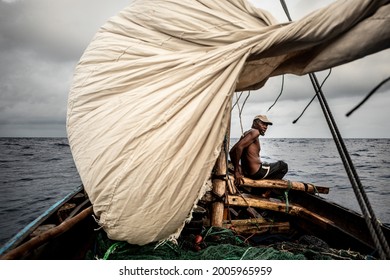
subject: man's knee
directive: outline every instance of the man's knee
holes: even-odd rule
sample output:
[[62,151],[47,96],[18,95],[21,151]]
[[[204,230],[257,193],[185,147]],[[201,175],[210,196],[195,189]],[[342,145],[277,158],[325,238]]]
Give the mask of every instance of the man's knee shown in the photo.
[[288,165],[287,163],[283,161],[279,161],[280,170],[285,174],[288,172]]

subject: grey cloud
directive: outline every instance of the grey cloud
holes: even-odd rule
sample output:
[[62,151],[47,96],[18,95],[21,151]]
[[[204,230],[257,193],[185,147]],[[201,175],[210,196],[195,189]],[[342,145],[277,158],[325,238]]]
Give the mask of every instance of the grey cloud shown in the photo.
[[[23,133],[38,135],[41,130],[44,136],[58,133],[65,137],[65,120],[68,94],[73,74],[74,68],[87,45],[99,28],[109,17],[114,15],[129,2],[123,0],[114,2],[99,0],[68,0],[64,1],[38,0],[22,1],[0,1],[0,136],[23,136]],[[46,127],[50,127],[56,132],[50,132]]]
[[[99,0],[32,0],[6,1],[2,0],[0,6],[0,136],[25,135],[39,136],[39,131],[43,131],[41,136],[65,136],[65,121],[68,91],[70,87],[74,69],[82,53],[100,26],[124,7],[129,4],[128,0],[113,1]],[[242,118],[244,129],[248,128],[254,115],[261,113],[268,113],[278,125],[269,131],[268,137],[290,137],[295,135],[305,137],[314,122],[319,135],[327,135],[326,128],[322,126],[324,121],[319,110],[318,104],[314,103],[307,111],[304,118],[296,125],[291,124],[292,120],[298,116],[314,94],[309,78],[290,75],[286,75],[283,93],[279,101],[270,112],[266,112],[281,90],[281,77],[270,78],[264,88],[257,91],[252,91],[243,112]],[[345,65],[335,68],[324,86],[324,90],[343,122],[348,123],[361,116],[362,112],[371,112],[372,117],[371,122],[376,129],[382,125],[378,120],[385,119],[385,111],[380,108],[388,107],[390,101],[386,94],[390,91],[390,84],[385,85],[364,107],[347,120],[343,115],[355,105],[379,82],[390,75],[388,64],[390,56],[390,49]],[[288,1],[293,18],[298,19],[312,9],[333,1],[300,1]],[[274,4],[270,1],[253,1],[260,5],[266,5],[271,13],[276,12],[282,20],[286,20],[279,3]],[[240,126],[236,111],[234,111],[232,121],[232,134],[239,135]],[[347,125],[348,135],[355,135],[360,132],[355,125]],[[321,82],[327,72],[317,73]],[[385,132],[378,130],[377,134],[383,136]],[[241,101],[246,97],[245,92]]]
[[114,15],[124,6],[127,1],[118,1],[114,2],[87,0],[80,1],[74,0],[61,1],[39,0],[32,0],[30,1],[20,1],[12,3],[6,3],[0,2],[0,41],[2,46],[2,50],[6,50],[18,48],[31,50],[43,58],[47,57],[52,60],[73,60],[80,57],[82,52],[98,29],[110,16]]

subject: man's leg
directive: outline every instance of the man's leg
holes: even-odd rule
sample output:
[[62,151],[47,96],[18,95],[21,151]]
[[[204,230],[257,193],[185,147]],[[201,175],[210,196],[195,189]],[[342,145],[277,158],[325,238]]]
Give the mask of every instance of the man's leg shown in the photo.
[[288,171],[288,164],[282,161],[277,161],[279,162],[271,163],[265,163],[263,164],[269,166],[269,171],[265,178],[266,179],[282,179]]

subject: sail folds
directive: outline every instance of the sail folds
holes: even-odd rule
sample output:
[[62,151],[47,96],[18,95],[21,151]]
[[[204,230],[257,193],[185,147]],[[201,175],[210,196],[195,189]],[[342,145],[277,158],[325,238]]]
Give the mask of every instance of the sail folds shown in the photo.
[[303,74],[339,65],[389,47],[390,41],[389,19],[390,11],[389,1],[371,1],[365,0],[339,1],[298,21],[291,23],[278,23],[270,13],[254,7],[244,0],[136,0],[101,27],[85,51],[76,68],[68,100],[67,131],[72,153],[82,181],[93,205],[95,214],[110,238],[140,245],[165,239],[178,234],[197,200],[202,194],[221,147],[230,115],[232,93],[237,90],[261,88],[270,76],[286,73]]

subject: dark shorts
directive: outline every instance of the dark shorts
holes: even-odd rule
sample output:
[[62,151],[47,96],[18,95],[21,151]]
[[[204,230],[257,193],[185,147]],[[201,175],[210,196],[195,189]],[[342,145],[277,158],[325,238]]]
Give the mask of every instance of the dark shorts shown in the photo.
[[277,161],[279,162],[271,163],[265,163],[267,162],[262,163],[259,169],[255,174],[246,176],[248,177],[255,180],[263,179],[267,178],[268,179],[282,179],[284,176],[288,171],[288,164],[282,161]]

